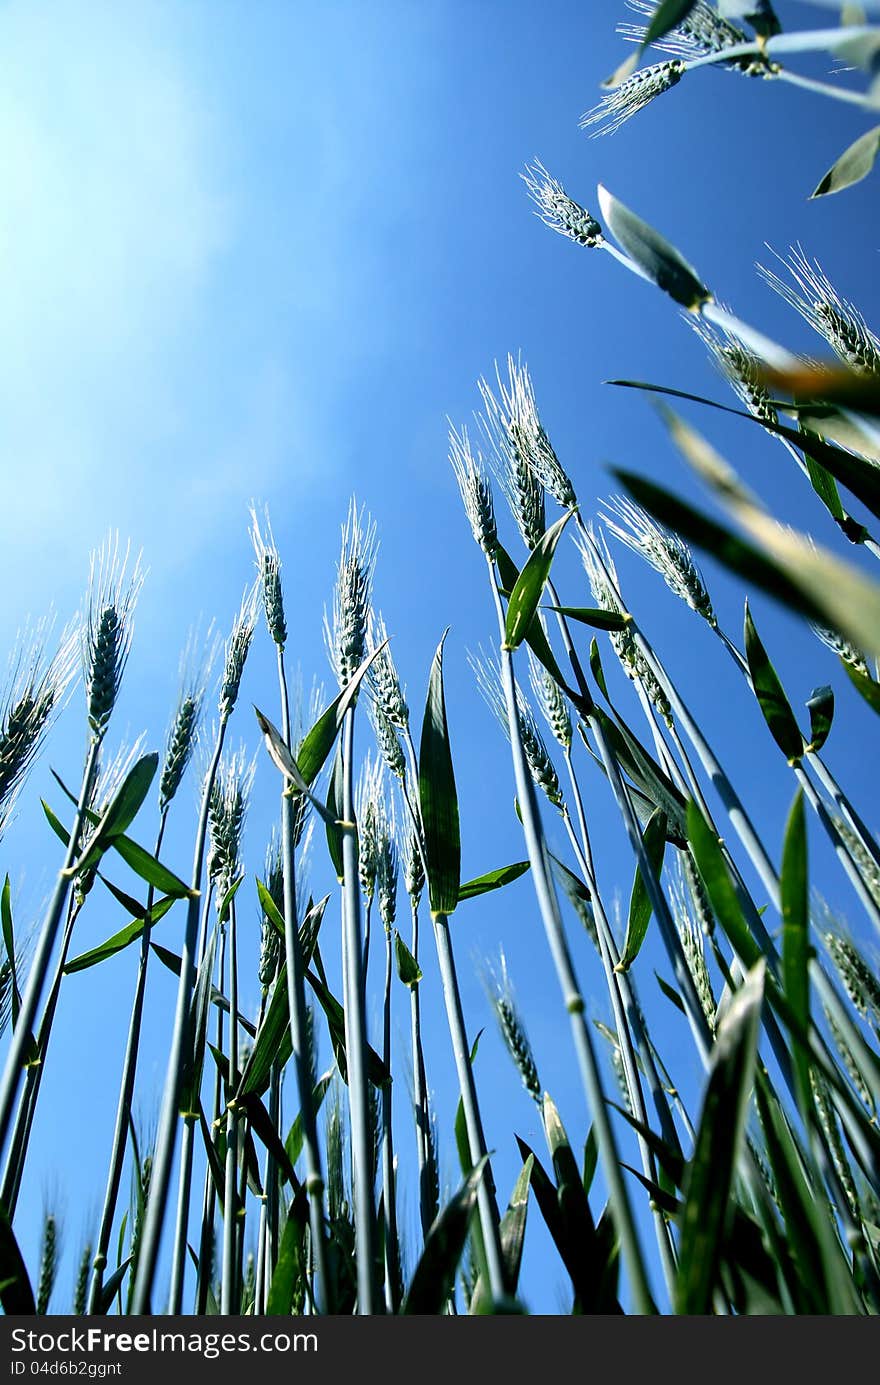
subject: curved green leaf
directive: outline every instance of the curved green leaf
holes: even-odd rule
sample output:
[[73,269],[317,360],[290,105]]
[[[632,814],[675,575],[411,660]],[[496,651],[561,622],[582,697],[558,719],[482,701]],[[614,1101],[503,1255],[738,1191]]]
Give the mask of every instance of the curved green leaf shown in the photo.
[[287,1316],[291,1314],[295,1288],[298,1282],[305,1276],[306,1264],[304,1245],[304,1228],[301,1218],[288,1215],[280,1240],[277,1258],[269,1290],[266,1312],[268,1316]]
[[462,884],[459,890],[458,899],[459,903],[503,887],[521,877],[529,868],[530,863],[526,860],[496,869]]
[[450,915],[457,907],[460,885],[460,830],[457,794],[447,726],[442,665],[445,633],[435,654],[431,670],[419,753],[419,796],[425,836],[429,898],[432,913]]
[[200,1102],[199,1097],[207,1038],[207,1028],[213,989],[212,981],[217,937],[217,928],[215,924],[208,941],[203,959],[198,971],[190,1002],[190,1020],[188,1032],[190,1043],[189,1051],[185,1053],[179,1081],[179,1111],[182,1116],[198,1117]]
[[726,1229],[732,1213],[734,1176],[743,1140],[755,1068],[760,1013],[763,999],[764,963],[760,962],[746,977],[721,1022],[712,1051],[711,1066],[686,1185],[675,1293],[675,1312],[688,1315],[711,1313]]
[[[305,975],[317,998],[327,1020],[336,1059],[343,1080],[347,1081],[347,1068],[345,1052],[345,1016],[343,1006],[332,994],[327,986],[311,970],[307,970]],[[368,1043],[367,1048],[367,1074],[370,1081],[377,1087],[382,1087],[392,1081],[391,1073],[383,1060]],[[289,1026],[288,1037],[285,1043],[289,1042]]]
[[591,670],[597,685],[605,698],[608,699],[608,691],[597,641],[595,637],[591,640],[589,657]]
[[611,748],[620,766],[634,783],[647,797],[655,808],[662,808],[666,818],[667,839],[676,845],[684,845],[686,831],[685,822],[686,800],[644,746],[619,717],[615,723],[598,707],[595,714],[600,723]]
[[103,1315],[109,1313],[113,1301],[123,1282],[127,1271],[132,1263],[133,1256],[129,1256],[118,1265],[116,1269],[102,1285],[98,1308],[98,1312]]
[[835,702],[833,689],[827,684],[814,689],[806,705],[810,716],[811,734],[810,743],[807,749],[812,752],[817,753],[827,741],[833,722]]
[[160,862],[156,857],[124,833],[114,837],[110,845],[136,875],[162,893],[177,898],[191,897],[198,893]]
[[302,741],[296,757],[296,762],[300,775],[307,785],[311,785],[326,762],[348,710],[355,700],[361,684],[373,661],[387,644],[387,640],[369,653],[346,686],[321,715]]
[[7,873],[0,898],[0,916],[6,963],[9,969],[10,999],[10,1014],[13,1030],[17,1024],[21,1003],[21,997],[18,980],[18,962],[15,943],[13,917],[11,903],[11,887],[9,875]]
[[804,745],[802,736],[780,680],[759,637],[746,601],[744,638],[752,685],[763,715],[774,739],[791,764],[799,763],[804,753]]
[[608,631],[618,631],[624,629],[631,621],[631,617],[623,613],[597,608],[587,608],[549,605],[546,609],[563,615],[567,618],[597,629]]
[[325,832],[329,854],[339,883],[343,883],[344,875],[343,852],[343,830],[339,824],[343,820],[344,770],[341,742],[337,747],[329,780],[327,792],[325,824]]
[[406,1315],[435,1315],[442,1312],[454,1284],[456,1272],[467,1240],[470,1223],[488,1156],[484,1156],[467,1176],[459,1189],[442,1210],[429,1230],[423,1251],[413,1275],[401,1312]]
[[[637,866],[631,893],[625,941],[621,956],[615,970],[626,971],[632,965],[642,946],[653,910],[650,897],[641,869]],[[643,838],[647,856],[655,875],[659,879],[662,869],[667,837],[667,822],[663,809],[658,807],[652,815],[644,831]]]
[[745,967],[754,967],[761,960],[762,954],[746,923],[719,840],[696,803],[692,799],[687,805],[687,834],[693,857],[717,919]]
[[652,482],[625,471],[614,473],[633,497],[661,521],[698,546],[707,550],[719,562],[766,590],[768,594],[820,624],[841,632],[855,645],[871,653],[880,653],[880,585],[853,567],[782,526],[755,506],[745,504],[741,498],[731,503],[737,518],[756,543],[748,543]]
[[[561,689],[567,691],[565,680],[550,646],[542,621],[538,618],[532,621],[525,636],[525,641],[543,666],[550,674]],[[495,556],[504,590],[504,594],[509,595],[516,585],[519,575],[519,570],[504,548],[499,543]]]
[[705,286],[695,270],[663,236],[613,196],[601,183],[598,188],[598,198],[606,224],[620,245],[656,286],[671,296],[674,300],[690,310],[695,310],[713,297],[710,290]]
[[[64,966],[64,974],[71,974],[85,970],[105,960],[123,950],[142,936],[147,922],[146,916],[142,913],[139,917],[97,946],[75,957]],[[156,902],[149,914],[151,925],[159,922],[169,911],[176,901],[171,897],[165,897]]]
[[846,660],[841,658],[841,663],[846,673],[853,685],[862,697],[873,710],[880,715],[880,683],[869,675],[856,668]]
[[[285,1149],[291,1164],[295,1165],[301,1154],[304,1136],[302,1125],[302,1113],[299,1112],[293,1122],[285,1141]],[[314,1115],[318,1113],[333,1079],[333,1072],[332,1068],[320,1078],[313,1088],[312,1101]]]
[[838,192],[852,186],[867,176],[873,168],[880,148],[880,124],[864,133],[848,146],[824,175],[810,197],[816,198]]
[[[635,388],[650,393],[688,400],[746,420],[786,440],[804,454],[813,488],[836,520],[840,522],[843,512],[835,492],[829,489],[829,482],[833,477],[848,489],[876,515],[880,515],[880,470],[868,460],[826,441],[815,432],[792,428],[782,424],[686,391],[631,380],[612,380],[607,383],[625,388]],[[672,412],[664,410],[663,415],[681,450],[695,463],[694,444],[700,436]],[[774,371],[774,378],[780,378],[779,373]]]
[[530,1177],[531,1186],[544,1222],[570,1278],[575,1297],[575,1311],[582,1313],[620,1314],[622,1310],[614,1290],[614,1269],[615,1249],[597,1232],[587,1200],[571,1202],[577,1209],[574,1220],[570,1221],[563,1208],[559,1190],[527,1143],[517,1135],[517,1144],[523,1161],[533,1158]]
[[[529,1188],[534,1157],[530,1154],[525,1161],[515,1183],[507,1209],[500,1223],[500,1236],[504,1270],[508,1293],[515,1296],[519,1278],[527,1219]],[[480,1274],[469,1308],[471,1314],[485,1314],[493,1312],[493,1303],[486,1278]]]
[[395,930],[395,950],[397,974],[402,983],[411,989],[415,988],[422,979],[422,971],[413,955],[400,935],[399,931]]
[[573,512],[569,510],[547,529],[529,556],[518,577],[509,598],[505,624],[504,649],[514,650],[519,647],[533,623],[544,588],[549,577],[554,555],[563,531]]
[[70,870],[70,874],[77,874],[94,868],[115,838],[123,834],[134,820],[148,793],[158,766],[158,754],[154,752],[140,758],[129,771],[98,823],[93,836],[82,858]]

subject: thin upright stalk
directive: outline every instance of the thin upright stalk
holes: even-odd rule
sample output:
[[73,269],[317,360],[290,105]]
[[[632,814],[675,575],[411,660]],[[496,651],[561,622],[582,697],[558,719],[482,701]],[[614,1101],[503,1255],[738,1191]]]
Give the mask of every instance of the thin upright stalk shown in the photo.
[[[282,830],[283,896],[285,928],[285,954],[291,1041],[303,1135],[303,1149],[306,1173],[306,1190],[309,1203],[311,1255],[315,1273],[315,1311],[330,1311],[324,1220],[324,1183],[307,1045],[308,1028],[303,957],[300,942],[296,892],[294,822],[295,805],[289,793],[284,792],[281,806]],[[291,738],[291,721],[283,652],[279,648],[278,665],[283,734],[289,747]],[[273,1169],[270,1185],[274,1190],[267,1210],[269,1217],[269,1247],[277,1249],[278,1190],[277,1177]],[[276,1082],[277,1093],[276,1118],[280,1111],[279,1077]]]
[[[181,1147],[181,1163],[178,1184],[178,1205],[172,1253],[171,1281],[168,1314],[175,1316],[183,1312],[183,1295],[187,1263],[186,1259],[192,1185],[193,1160],[195,1147],[194,1138],[195,1112],[181,1110],[180,1115],[184,1126]],[[207,936],[213,892],[213,881],[209,881],[202,911],[202,935]],[[225,929],[220,934],[221,954],[225,946]],[[222,959],[219,976],[222,986]],[[203,965],[205,958],[201,958],[199,965]]]
[[[621,984],[624,976],[615,970],[619,958],[595,878],[591,851],[585,819],[579,806],[579,829],[581,833],[580,844],[566,814],[566,825],[592,899],[600,956],[613,1015],[627,1092],[634,1117],[645,1127],[650,1125],[641,1084],[630,1025],[633,1016],[632,1007],[625,1006]],[[654,1206],[654,1224],[668,1292],[672,1295],[676,1274],[676,1258],[670,1227],[661,1209]],[[657,1172],[653,1155],[643,1135],[636,1133],[643,1172],[650,1181],[657,1183]],[[570,777],[573,777],[573,767],[569,766]],[[655,1097],[663,1094],[655,1089]]]
[[[630,1275],[636,1309],[639,1313],[654,1314],[655,1309],[627,1190],[622,1176],[615,1134],[610,1121],[595,1054],[584,1016],[585,1004],[572,966],[543,836],[533,782],[529,773],[521,740],[516,686],[510,652],[502,648],[501,664],[513,759],[514,774],[532,877],[548,943],[570,1023],[586,1099],[594,1121],[605,1174],[613,1204],[624,1258]],[[505,621],[491,560],[488,560],[488,574],[503,646]]]
[[238,1051],[238,983],[236,917],[235,900],[229,906],[228,966],[230,1014],[229,1037],[229,1059],[230,1097],[227,1104],[225,1178],[223,1229],[223,1250],[221,1292],[221,1314],[232,1314],[240,1305],[240,1288],[237,1271],[238,1220],[239,1214],[236,1181],[238,1162],[239,1124],[238,1111],[233,1096],[239,1068]]
[[192,1184],[195,1118],[191,1112],[182,1116],[181,1150],[179,1166],[177,1207],[171,1281],[169,1294],[168,1315],[179,1316],[182,1311],[183,1288],[185,1272],[186,1251]]
[[[673,1148],[679,1149],[678,1138],[639,1008],[632,993],[627,971],[619,971],[620,955],[598,888],[592,851],[580,788],[569,751],[565,757],[575,804],[580,841],[574,840],[573,844],[580,863],[585,872],[585,882],[592,892],[597,920],[597,933],[600,943],[600,952],[613,1005],[623,1005],[624,1032],[631,1049],[630,1029],[639,1047],[663,1135]],[[636,1075],[634,1086],[641,1101],[634,1051],[629,1060]],[[637,1116],[647,1124],[645,1116]],[[617,1001],[612,994],[612,982]]]
[[500,1301],[506,1294],[506,1285],[496,1197],[471,1061],[465,1022],[447,917],[443,913],[431,913],[442,985],[466,1128],[471,1162],[475,1167],[482,1159],[486,1161],[477,1196],[490,1288],[494,1300]]
[[880,846],[861,816],[819,754],[808,750],[804,756],[820,783],[856,835],[860,843],[875,864],[880,870]]
[[[880,929],[880,912],[874,899],[867,888],[857,863],[800,766],[792,766],[810,804],[820,819],[836,853],[874,924]],[[855,833],[865,850],[876,863],[880,866],[880,848],[867,827],[817,752],[806,750],[804,757]],[[720,628],[716,626],[716,632],[737,668],[754,692],[750,668],[746,659],[734,643]]]
[[[413,1091],[419,1183],[419,1200],[421,1229],[425,1239],[434,1219],[434,1195],[431,1184],[430,1150],[431,1146],[430,1111],[425,1062],[421,1036],[421,1001],[419,984],[410,987],[412,1060],[413,1064]],[[424,864],[421,818],[417,796],[408,790],[405,778],[403,788],[404,796],[412,821],[415,842]],[[417,758],[411,731],[408,724],[403,737],[406,751],[410,783],[415,789],[418,784]],[[419,900],[411,900],[412,933],[411,938],[411,952],[417,965],[419,957]]]
[[[272,1277],[277,1260],[279,1240],[280,1184],[278,1171],[274,1160],[267,1154],[265,1189],[265,1205],[266,1215],[264,1304],[267,1304]],[[281,1073],[277,1064],[273,1066],[270,1081],[269,1114],[275,1129],[281,1130]],[[312,1202],[315,1196],[314,1185],[307,1173],[311,1190],[306,1192]],[[317,1197],[318,1209],[323,1214],[321,1194]]]
[[343,728],[343,827],[342,836],[343,882],[343,971],[345,995],[345,1031],[353,1165],[356,1264],[359,1315],[373,1315],[377,1310],[375,1271],[376,1218],[372,1172],[372,1147],[366,1064],[367,1042],[362,960],[363,949],[354,802],[354,708],[346,712]]
[[[210,1278],[213,1266],[209,1263],[215,1238],[214,1219],[216,1200],[216,1189],[212,1171],[209,1164],[205,1170],[203,1188],[202,1219],[199,1242],[199,1260],[196,1289],[196,1314],[203,1315],[207,1310],[208,1294],[211,1288]],[[213,1102],[209,1138],[213,1140],[220,1123],[223,1092],[223,1079],[219,1067],[215,1067]],[[225,1028],[223,1007],[217,1006],[215,1040],[217,1051],[223,1053]],[[220,927],[217,968],[221,983],[225,967],[226,935],[225,926]],[[205,915],[202,931],[206,931],[207,919]]]
[[[686,1015],[702,1061],[707,1065],[711,1039],[696,989],[663,891],[649,860],[632,800],[616,759],[609,745],[602,723],[596,715],[584,672],[572,640],[567,621],[561,613],[558,617],[559,629],[583,704],[580,715],[594,735],[601,760],[643,879],[682,998]],[[503,614],[493,581],[500,628],[503,633]],[[559,604],[555,588],[547,584],[555,605]]]
[[195,958],[199,923],[201,890],[210,799],[228,724],[228,714],[221,717],[214,750],[204,784],[194,850],[191,890],[181,956],[181,967],[173,1031],[148,1201],[131,1311],[138,1315],[148,1315],[151,1310],[151,1301],[168,1201],[179,1119],[181,1080],[191,1033],[190,1005],[195,977]]
[[[265,1303],[268,1290],[267,1280],[268,1262],[268,1214],[267,1205],[270,1168],[274,1168],[274,1160],[270,1166],[271,1155],[267,1150],[264,1165],[263,1193],[260,1199],[260,1215],[258,1224],[257,1247],[255,1262],[255,1276],[253,1312],[255,1316],[265,1314]],[[256,1025],[256,1031],[258,1034],[266,1012],[268,992],[263,990]],[[279,1128],[273,1117],[271,1109],[272,1100],[271,1077],[270,1080],[270,1119],[273,1119],[274,1128]],[[274,1065],[272,1075],[274,1078]]]
[[95,735],[90,741],[77,808],[63,865],[58,877],[42,926],[23,995],[0,1086],[0,1154],[4,1151],[9,1137],[12,1114],[27,1057],[37,1013],[71,884],[71,871],[76,861],[98,761],[102,738]]
[[[464,1014],[447,916],[432,911],[432,921],[448,1025],[459,1084],[460,1096],[472,1166],[485,1161],[484,1170],[478,1190],[477,1200],[489,1286],[494,1299],[499,1300],[507,1293],[500,1234],[500,1226],[495,1187],[472,1068]],[[404,800],[412,820],[427,882],[429,873],[424,844],[421,815],[417,800],[404,782]],[[406,738],[414,784],[418,783],[414,746],[409,732]],[[427,1096],[425,1102],[426,1121],[424,1129],[426,1172],[429,1134],[427,1123]],[[424,1192],[429,1195],[426,1178]],[[427,1209],[422,1205],[423,1219]]]
[[[416,1136],[420,1218],[422,1233],[425,1239],[434,1218],[433,1195],[430,1185],[429,1150],[430,1133],[429,1126],[430,1117],[425,1064],[421,1038],[421,1021],[419,983],[410,987],[411,1038],[413,1073],[413,1096]],[[417,902],[413,901],[411,908],[412,922],[411,949],[414,960],[418,965],[419,933],[419,914]]]
[[52,982],[35,1042],[38,1060],[29,1065],[10,1143],[10,1150],[0,1187],[0,1201],[10,1220],[14,1219],[40,1089],[45,1071],[48,1046],[64,973],[64,969],[75,925],[84,901],[79,899],[71,902]]
[[819,819],[831,843],[835,853],[870,919],[876,928],[880,931],[880,909],[840,833],[802,766],[798,765],[793,767],[796,778],[807,800]]
[[[88,1304],[89,1315],[97,1312],[121,1182],[137,1067],[150,949],[152,927],[150,913],[154,899],[154,888],[149,886],[146,905],[146,922],[142,935],[138,969],[120,1085],[110,1160],[101,1217],[93,1261]],[[162,810],[153,854],[158,858],[163,842],[168,812],[168,804]]]
[[[745,809],[716,756],[651,646],[630,614],[629,632],[668,700],[675,716],[694,747],[705,772],[714,786],[736,831],[772,901],[778,905],[778,877],[770,858]],[[575,519],[585,543],[593,556],[621,609],[627,609],[616,582],[592,536],[576,511]],[[759,919],[758,938],[762,948],[772,943]]]
[[[392,1086],[387,1082],[381,1092],[382,1112],[382,1176],[385,1223],[384,1252],[385,1278],[385,1303],[388,1313],[397,1313],[399,1306],[400,1261],[396,1200],[396,1179],[392,1119]],[[391,1041],[393,954],[391,929],[385,928],[385,968],[383,1010],[383,1059],[387,1071],[391,1070]]]

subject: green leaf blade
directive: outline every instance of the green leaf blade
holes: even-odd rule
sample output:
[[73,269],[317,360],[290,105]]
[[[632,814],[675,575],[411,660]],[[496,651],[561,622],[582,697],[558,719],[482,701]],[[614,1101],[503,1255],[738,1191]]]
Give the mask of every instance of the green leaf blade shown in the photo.
[[547,529],[525,563],[510,594],[506,616],[504,647],[510,650],[516,650],[526,637],[535,619],[539,603],[549,576],[556,549],[565,527],[571,517],[572,511],[568,511]]
[[712,295],[695,270],[663,236],[612,195],[601,183],[598,189],[598,198],[606,224],[620,245],[651,281],[685,308],[694,311],[711,299]]
[[848,146],[824,175],[811,195],[811,199],[829,195],[842,191],[854,185],[866,177],[872,171],[880,149],[880,124],[860,136]]
[[482,895],[489,892],[502,888],[520,878],[530,867],[530,863],[526,861],[521,861],[493,870],[462,884],[459,889],[458,899],[459,903]]
[[[637,866],[631,894],[624,946],[616,970],[625,971],[629,969],[637,957],[645,938],[653,909],[649,893],[641,869]],[[667,820],[662,808],[656,808],[646,826],[643,836],[647,856],[655,876],[659,879],[662,869],[667,837]]]
[[731,1206],[731,1194],[737,1161],[742,1147],[756,1059],[760,1012],[763,999],[764,965],[762,961],[748,974],[719,1027],[687,1181],[675,1292],[675,1310],[679,1315],[710,1314]]
[[449,739],[443,678],[443,652],[446,634],[435,652],[431,670],[419,752],[419,797],[424,828],[430,908],[433,914],[450,915],[455,909],[459,899],[461,843],[457,792]]
[[767,725],[775,741],[791,764],[799,763],[804,753],[803,740],[791,707],[776,671],[760,639],[747,602],[745,610],[745,648],[754,692]]

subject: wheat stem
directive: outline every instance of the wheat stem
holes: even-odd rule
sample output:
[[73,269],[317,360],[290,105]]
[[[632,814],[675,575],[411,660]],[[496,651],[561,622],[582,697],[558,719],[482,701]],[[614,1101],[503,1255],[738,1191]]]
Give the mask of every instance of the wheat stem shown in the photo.
[[343,881],[343,965],[346,1050],[354,1174],[358,1311],[363,1316],[376,1312],[374,1252],[376,1241],[376,1215],[371,1173],[372,1163],[366,1054],[367,1042],[362,960],[363,946],[357,859],[357,836],[354,822],[354,709],[348,709],[343,726],[343,812],[345,823],[342,833]]
[[[584,1017],[584,1001],[573,970],[558,903],[550,872],[534,787],[526,762],[521,739],[516,686],[511,653],[502,648],[502,679],[508,718],[514,772],[532,878],[551,954],[570,1023],[587,1104],[595,1124],[606,1178],[611,1193],[624,1256],[631,1276],[635,1304],[638,1312],[650,1314],[655,1310],[626,1186],[622,1177],[614,1132],[609,1118],[596,1057]],[[487,559],[488,575],[496,610],[500,639],[504,642],[505,620],[492,561]]]
[[194,850],[190,897],[181,955],[181,967],[172,1037],[151,1179],[151,1194],[147,1209],[131,1311],[139,1315],[150,1313],[152,1295],[166,1213],[179,1121],[179,1102],[182,1075],[191,1031],[190,1006],[196,971],[195,961],[199,927],[199,909],[211,797],[232,708],[227,701],[221,716],[212,756],[203,786]]
[[[147,918],[142,935],[139,963],[122,1071],[110,1160],[89,1290],[88,1313],[95,1314],[99,1302],[124,1163],[127,1131],[130,1122],[138,1057],[150,951],[151,923],[149,915],[154,901],[154,889],[150,885],[145,908]],[[167,801],[162,810],[153,854],[158,858],[163,843],[169,806]]]
[[[317,1280],[316,1305],[318,1311],[330,1311],[324,1223],[324,1183],[306,1039],[308,1028],[303,959],[300,941],[296,890],[295,833],[295,805],[290,795],[283,792],[281,805],[282,823],[283,906],[285,926],[285,953],[291,1038],[298,1099],[303,1131],[303,1144],[311,1233],[311,1252]],[[291,721],[289,697],[283,650],[278,649],[278,672],[283,734],[289,746],[291,739]],[[278,1196],[277,1177],[273,1173],[272,1196],[268,1206],[269,1222],[268,1248],[271,1253],[278,1243]],[[280,1107],[280,1077],[276,1077],[276,1116]]]
[[76,812],[63,865],[44,919],[23,995],[0,1086],[0,1152],[4,1151],[9,1137],[12,1114],[27,1057],[36,1016],[70,889],[72,868],[77,858],[96,772],[102,737],[96,734],[90,740]]

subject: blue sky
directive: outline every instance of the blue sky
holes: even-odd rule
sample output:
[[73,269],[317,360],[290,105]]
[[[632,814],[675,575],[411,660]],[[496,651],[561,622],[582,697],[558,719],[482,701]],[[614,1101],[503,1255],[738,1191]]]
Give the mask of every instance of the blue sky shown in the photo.
[[[284,561],[292,660],[328,682],[320,624],[350,493],[377,519],[381,543],[376,588],[417,719],[432,651],[446,625],[449,711],[462,801],[467,876],[521,856],[506,747],[474,689],[465,654],[493,634],[481,557],[471,543],[446,458],[446,417],[465,422],[479,402],[474,382],[510,350],[529,361],[543,419],[587,509],[612,489],[604,467],[613,461],[696,493],[647,402],[602,385],[616,375],[655,380],[723,397],[723,389],[670,302],[612,264],[553,236],[533,214],[517,174],[536,155],[589,207],[599,180],[668,234],[739,314],[795,349],[816,351],[818,340],[756,277],[753,263],[797,240],[877,322],[877,179],[816,204],[805,200],[821,174],[865,125],[851,110],[775,84],[697,73],[610,139],[588,140],[576,123],[624,52],[612,29],[625,12],[617,3],[426,0],[330,3],[8,3],[0,7],[0,42],[8,57],[0,104],[5,169],[0,207],[0,453],[6,473],[0,635],[9,648],[23,619],[52,605],[67,619],[83,596],[90,551],[112,525],[142,551],[150,573],[138,607],[135,644],[114,731],[160,744],[176,691],[178,653],[199,616],[227,627],[251,570],[247,505],[267,502]],[[75,1252],[98,1203],[134,967],[128,955],[65,986],[18,1226],[26,1253],[33,1256],[44,1197],[63,1206],[68,1249]],[[775,852],[793,786],[754,707],[710,638],[650,573],[624,554],[618,561],[626,592],[724,756]],[[472,961],[505,945],[541,1070],[578,1145],[586,1129],[564,1021],[528,885],[520,883],[505,897],[463,907],[455,936],[471,1029],[492,1024]],[[798,705],[818,682],[833,681],[842,709],[827,756],[873,825],[864,717],[829,653],[792,619],[759,599],[758,624]],[[37,916],[57,862],[37,804],[51,766],[75,779],[85,730],[76,694],[0,850],[15,887],[20,928]],[[772,506],[836,544],[785,454],[749,425],[692,414]],[[489,1030],[479,1059],[502,1200],[517,1174],[511,1127],[540,1144],[536,1118]],[[604,889],[628,894],[633,870],[602,781],[585,769]],[[454,1180],[452,1071],[429,951],[425,992],[447,1176]],[[161,1088],[172,987],[158,977],[143,1066],[142,1115],[149,1122]],[[537,1311],[562,1303],[562,1273],[545,1259],[535,1209],[523,1293]],[[263,637],[250,667],[235,731],[257,747],[246,704],[275,701],[270,659]],[[260,868],[275,786],[272,768],[261,762],[248,836],[251,869]],[[683,1084],[696,1081],[688,1038],[652,992],[650,1001]],[[743,592],[707,561],[704,569],[726,625],[741,630]],[[817,882],[856,920],[855,900],[815,840]],[[83,919],[82,948],[118,926],[106,902],[97,900]],[[598,1016],[607,1017],[598,966],[578,939],[578,962]],[[575,560],[563,557],[559,574],[573,605],[589,600]],[[185,868],[193,794],[185,791],[172,857]],[[796,3],[780,7],[797,23],[815,20],[815,10]]]

